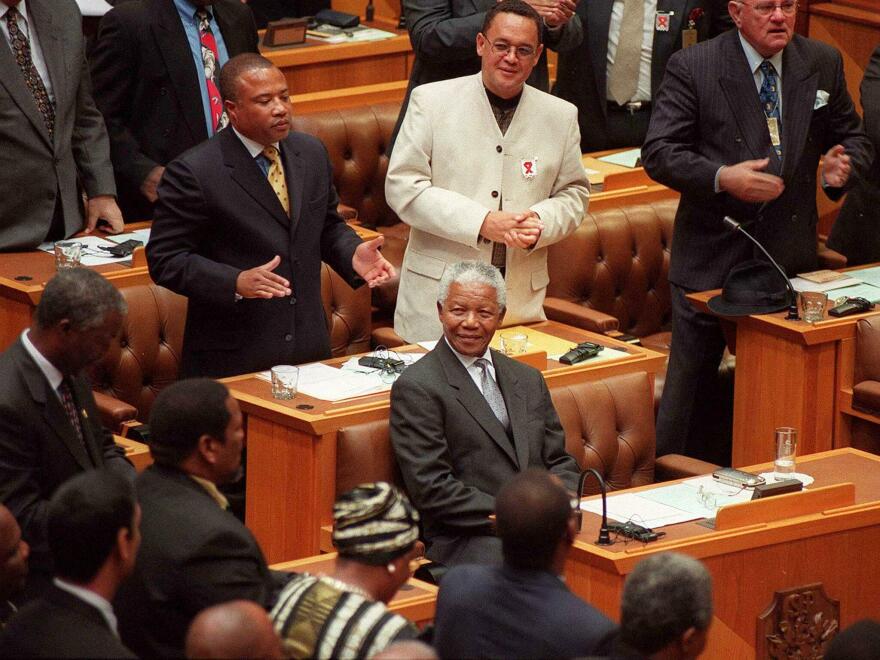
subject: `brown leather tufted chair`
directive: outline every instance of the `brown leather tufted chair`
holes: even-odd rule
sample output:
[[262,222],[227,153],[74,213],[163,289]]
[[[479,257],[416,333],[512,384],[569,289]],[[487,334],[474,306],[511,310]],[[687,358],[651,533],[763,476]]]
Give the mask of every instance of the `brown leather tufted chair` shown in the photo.
[[880,317],[868,317],[857,322],[852,404],[853,408],[874,418],[870,420],[856,417],[852,418],[852,430],[851,446],[875,453],[880,453]]
[[[103,359],[89,371],[104,423],[109,428],[118,430],[124,422],[147,419],[153,402],[161,389],[178,379],[182,343],[186,314],[186,299],[162,287],[153,284],[120,289],[128,304],[129,311],[118,341],[113,344]],[[331,342],[331,352],[334,357],[363,352],[370,349],[370,290],[365,285],[353,291],[326,263],[321,266],[321,294]]]

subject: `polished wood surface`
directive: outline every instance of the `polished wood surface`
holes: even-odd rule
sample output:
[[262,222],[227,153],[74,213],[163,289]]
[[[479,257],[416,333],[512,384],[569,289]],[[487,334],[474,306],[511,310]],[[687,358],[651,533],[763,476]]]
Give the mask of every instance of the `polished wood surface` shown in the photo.
[[[836,319],[826,316],[826,320],[812,325],[802,321],[785,320],[785,311],[774,314],[724,318],[735,325],[736,378],[735,383],[732,463],[736,466],[771,460],[774,455],[774,429],[783,425],[798,428],[798,454],[803,455],[849,445],[849,436],[840,417],[841,395],[840,375],[848,372],[851,379],[854,357],[855,328],[857,320],[880,312],[873,312]],[[687,297],[702,311],[712,314],[706,303],[718,290],[692,294]]]
[[126,457],[133,465],[138,472],[141,472],[153,462],[148,446],[144,444],[118,435],[114,435],[114,442],[124,448]]
[[[245,415],[248,451],[246,523],[260,543],[269,561],[274,562],[314,555],[321,550],[321,526],[331,523],[336,479],[336,434],[341,428],[388,417],[390,404],[388,392],[333,403],[312,398],[300,393],[291,401],[272,400],[270,384],[251,375],[224,380]],[[575,342],[589,340],[625,351],[627,355],[617,359],[595,363],[587,362],[570,366],[548,359],[543,373],[548,383],[564,384],[597,379],[621,373],[646,372],[652,377],[665,363],[665,355],[551,321],[534,324],[535,329]],[[346,357],[326,361],[330,366],[339,366],[350,358]],[[419,346],[402,347],[398,352],[423,351]]]
[[300,94],[292,96],[293,112],[297,115],[343,109],[390,102],[402,103],[408,83],[407,79],[392,82],[380,83]]
[[[398,591],[388,604],[389,609],[409,619],[418,625],[423,626],[433,621],[435,612],[438,587],[411,577]],[[316,575],[327,575],[333,572],[337,555],[336,553],[326,553],[321,555],[290,561],[275,564],[271,566],[272,570],[295,572],[307,572]]]
[[[664,527],[665,538],[648,545],[632,541],[605,547],[596,546],[600,517],[585,512],[583,528],[566,564],[566,581],[572,590],[615,620],[619,618],[620,600],[625,579],[639,561],[652,554],[668,551],[682,552],[702,560],[713,577],[714,614],[704,658],[754,659],[757,618],[773,600],[774,591],[820,582],[828,596],[841,602],[841,628],[880,612],[880,574],[869,557],[873,557],[880,542],[880,457],[847,448],[799,458],[797,469],[816,478],[810,490],[850,482],[854,489],[854,504],[813,509],[770,522],[754,522],[722,531],[710,530],[695,521]],[[752,472],[768,471],[770,463],[746,468]],[[654,484],[633,491],[660,487]]]

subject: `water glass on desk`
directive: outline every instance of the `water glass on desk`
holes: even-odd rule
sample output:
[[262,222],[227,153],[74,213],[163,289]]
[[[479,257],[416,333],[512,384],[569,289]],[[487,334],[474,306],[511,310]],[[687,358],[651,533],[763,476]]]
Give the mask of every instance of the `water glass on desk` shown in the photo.
[[526,334],[518,331],[507,331],[501,333],[500,337],[502,350],[506,355],[511,356],[519,355],[526,352],[528,338]]
[[776,458],[774,464],[775,475],[777,480],[787,479],[789,475],[795,472],[796,464],[797,434],[797,429],[790,427],[780,427],[775,430],[776,452]]
[[281,400],[290,400],[294,398],[297,393],[298,373],[298,367],[289,365],[278,365],[271,368],[271,380],[272,394],[273,398]]
[[799,295],[804,321],[812,324],[823,320],[828,298],[827,294],[823,292],[801,292]]
[[60,241],[54,243],[54,251],[56,270],[79,267],[81,264],[82,253],[83,247],[82,243],[71,241]]

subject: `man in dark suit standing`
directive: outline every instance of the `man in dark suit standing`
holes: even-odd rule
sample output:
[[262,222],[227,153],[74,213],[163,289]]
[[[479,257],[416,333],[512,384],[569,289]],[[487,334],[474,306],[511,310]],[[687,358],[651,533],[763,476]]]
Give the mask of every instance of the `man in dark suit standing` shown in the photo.
[[501,543],[493,534],[489,516],[495,511],[495,494],[512,476],[530,467],[543,467],[558,475],[569,488],[575,489],[579,472],[576,460],[565,452],[563,431],[542,375],[535,369],[487,348],[504,315],[506,299],[505,282],[496,268],[483,262],[467,261],[447,267],[440,284],[437,306],[444,334],[430,353],[404,371],[391,390],[390,436],[408,492],[422,515],[428,558],[445,565],[501,562]]
[[816,269],[816,169],[823,153],[822,182],[826,194],[834,200],[842,195],[852,177],[865,172],[872,151],[847,90],[840,54],[833,47],[793,34],[797,6],[795,0],[730,1],[728,9],[738,29],[673,55],[657,97],[642,155],[649,176],[682,193],[675,221],[669,278],[671,286],[673,324],[672,351],[657,422],[657,454],[684,451],[726,464],[730,457],[707,444],[694,419],[717,384],[717,370],[725,344],[717,318],[697,312],[684,297],[691,291],[720,288],[732,267],[753,257],[755,249],[745,236],[727,229],[721,220],[727,215],[743,223],[790,274]]
[[[90,60],[95,99],[106,121],[111,143],[111,153],[122,212],[127,221],[148,219],[152,217],[157,187],[166,165],[185,151],[209,138],[225,125],[216,79],[227,60],[240,53],[257,52],[258,38],[250,9],[238,0],[136,0],[119,4],[103,17]],[[213,80],[206,74],[214,71]]]
[[0,655],[7,657],[104,658],[131,658],[135,657],[120,641],[116,628],[116,618],[111,602],[124,579],[132,572],[141,538],[139,527],[141,514],[135,499],[134,488],[129,480],[106,470],[95,470],[75,477],[59,488],[49,504],[47,535],[55,566],[55,578],[52,585],[42,596],[23,607],[13,618],[0,640]]
[[647,133],[652,101],[656,96],[670,56],[684,46],[716,35],[732,26],[725,2],[721,0],[592,0],[579,3],[576,13],[583,27],[583,39],[578,48],[559,53],[556,84],[552,93],[578,106],[582,152],[641,146]]
[[133,480],[134,469],[124,456],[124,450],[115,444],[111,433],[102,426],[88,379],[81,373],[83,369],[101,359],[120,330],[126,306],[119,292],[99,274],[87,269],[62,270],[47,284],[35,312],[33,324],[0,358],[0,499],[15,516],[31,549],[29,591],[34,594],[52,573],[53,567],[46,538],[47,502],[61,484],[81,472],[105,466]]
[[[117,205],[106,128],[92,99],[79,9],[73,0],[0,0],[0,172],[0,200],[0,250],[30,250],[44,241],[65,238],[84,229],[93,230],[100,218],[109,223],[111,231],[120,232],[123,227],[121,214]],[[82,188],[88,197],[87,213],[84,218],[81,193]]]
[[322,259],[354,287],[364,280],[373,287],[393,275],[393,268],[379,253],[382,237],[363,243],[336,212],[338,201],[326,148],[314,137],[290,131],[290,102],[286,80],[280,70],[260,55],[246,54],[235,57],[222,69],[220,85],[232,126],[170,164],[160,185],[153,229],[146,251],[151,275],[157,283],[189,298],[181,370],[187,376],[223,377],[267,369],[276,364],[295,364],[329,358],[330,349],[320,292],[320,266]]
[[514,476],[499,492],[496,501],[497,532],[503,546],[503,566],[456,566],[443,577],[437,603],[434,644],[440,657],[447,658],[567,658],[587,656],[596,650],[599,642],[616,627],[612,621],[572,593],[561,579],[569,549],[577,535],[576,519],[570,495],[557,479],[543,470],[533,468]]
[[150,448],[154,463],[137,478],[136,487],[142,514],[143,541],[134,572],[119,593],[116,602],[122,640],[141,657],[170,657],[182,655],[186,633],[193,618],[204,608],[230,600],[245,599],[269,608],[275,593],[275,579],[267,566],[259,546],[248,530],[226,509],[227,503],[218,486],[233,481],[240,473],[244,434],[240,409],[223,384],[206,379],[179,381],[160,392],[150,413]]

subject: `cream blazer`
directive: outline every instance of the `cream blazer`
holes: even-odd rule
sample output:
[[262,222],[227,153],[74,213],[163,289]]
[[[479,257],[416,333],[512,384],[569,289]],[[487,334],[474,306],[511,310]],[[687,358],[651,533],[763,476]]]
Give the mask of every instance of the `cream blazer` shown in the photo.
[[479,74],[418,86],[413,93],[390,160],[385,187],[387,203],[412,228],[401,269],[394,330],[408,342],[438,339],[442,332],[436,308],[439,281],[447,266],[463,260],[491,261],[492,244],[479,239],[479,231],[486,214],[493,210],[537,212],[545,226],[538,243],[530,250],[508,248],[506,267],[507,303],[506,326],[545,319],[542,306],[548,281],[547,246],[570,234],[581,224],[588,205],[589,186],[581,160],[576,106],[526,85],[508,130],[503,136],[493,114]]

